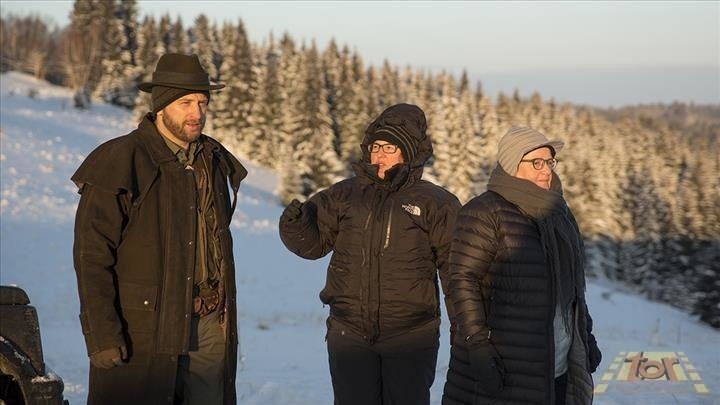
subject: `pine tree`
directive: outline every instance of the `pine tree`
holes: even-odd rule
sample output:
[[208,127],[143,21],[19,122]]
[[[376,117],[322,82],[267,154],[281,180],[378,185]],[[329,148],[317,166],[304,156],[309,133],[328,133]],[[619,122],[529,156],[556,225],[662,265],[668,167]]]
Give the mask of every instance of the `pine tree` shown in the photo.
[[[138,47],[135,59],[139,73],[136,80],[136,84],[151,81],[153,72],[155,65],[161,54],[161,47],[158,45],[162,42],[160,33],[157,29],[154,19],[146,16],[139,28],[137,37]],[[151,97],[149,93],[138,91],[134,102],[133,115],[136,121],[140,121],[146,113],[152,110]]]
[[341,63],[339,50],[333,37],[321,57],[321,69],[323,73],[323,81],[330,124],[334,135],[333,145],[337,154],[340,155],[340,142],[342,135],[342,120],[339,103],[339,98],[342,91],[341,86]]
[[[191,48],[193,53],[198,55],[201,64],[207,73],[211,82],[218,82],[219,74],[219,67],[222,63],[222,56],[219,50],[217,28],[215,25],[210,25],[207,15],[201,14],[195,19],[195,24],[191,31]],[[208,133],[214,133],[215,128],[214,109],[207,110],[205,132]],[[222,110],[224,106],[212,104],[214,108]]]
[[682,222],[687,230],[687,268],[692,270],[692,283],[690,287],[694,300],[692,312],[705,322],[720,329],[720,237],[720,218],[718,214],[720,210],[720,180],[717,175],[720,171],[720,153],[717,140],[707,139],[689,139],[685,148],[683,170],[678,193],[683,214]]
[[282,108],[280,139],[278,147],[278,175],[279,179],[277,192],[282,203],[286,205],[293,199],[304,200],[309,192],[305,187],[302,175],[310,170],[306,163],[295,159],[295,151],[300,138],[299,133],[303,126],[303,118],[300,107],[300,102],[303,95],[301,89],[301,81],[299,71],[304,62],[303,54],[298,52],[295,48],[295,44],[291,37],[285,32],[280,42],[279,75]]
[[498,119],[499,124],[504,128],[508,129],[513,126],[519,125],[519,121],[516,117],[516,113],[515,104],[512,98],[508,97],[505,93],[501,91],[498,94],[496,105],[496,112]]
[[171,52],[173,39],[173,26],[170,15],[166,13],[167,14],[162,15],[158,24],[157,30],[159,38],[158,40],[157,47],[158,47],[157,52],[160,55]]
[[365,72],[365,81],[367,85],[365,89],[365,98],[367,101],[367,107],[366,111],[367,115],[373,119],[378,116],[385,106],[379,100],[380,97],[378,89],[380,87],[377,71],[373,66],[369,66]]
[[186,54],[190,54],[190,47],[188,35],[183,25],[182,19],[178,16],[175,22],[169,28],[168,26],[169,42],[167,46],[168,52]]
[[346,45],[340,55],[334,68],[339,71],[337,75],[335,120],[337,127],[339,156],[344,168],[345,176],[350,175],[352,163],[361,160],[362,154],[360,147],[365,131],[370,119],[367,113],[367,104],[363,74],[364,70],[360,57],[356,54],[352,54]]
[[217,41],[216,28],[210,25],[207,15],[201,14],[195,19],[195,24],[191,31],[192,35],[191,42],[191,46],[192,52],[198,55],[201,63],[204,68],[208,73],[211,81],[217,81],[219,72],[216,64],[220,57],[218,50]]
[[[256,137],[262,135],[254,132],[251,127],[253,118],[251,114],[254,103],[257,84],[253,67],[253,57],[245,29],[242,20],[238,20],[237,26],[227,23],[223,26],[221,38],[222,62],[220,69],[220,81],[225,83],[226,87],[214,97],[213,107],[214,117],[214,127],[219,138],[237,148],[237,152],[243,156],[256,156],[255,152],[266,142]],[[266,165],[268,162],[259,162]]]
[[102,61],[105,55],[106,27],[111,26],[110,22],[116,1],[88,0],[75,0],[71,17],[71,23],[64,40],[65,47],[64,60],[64,65],[69,82],[74,91],[74,105],[78,108],[87,108],[90,103],[90,97],[97,86],[102,74]]
[[478,179],[478,169],[480,165],[480,151],[479,126],[475,118],[471,95],[467,90],[467,85],[459,97],[457,93],[458,89],[452,76],[445,74],[441,74],[438,80],[443,88],[441,97],[433,110],[434,119],[431,135],[435,151],[435,159],[433,167],[436,179],[464,203],[473,195],[473,185]]
[[137,6],[135,0],[129,0],[116,3],[112,18],[109,23],[105,34],[104,53],[105,57],[102,61],[103,74],[95,94],[102,98],[106,102],[129,108],[134,106],[136,94],[136,80],[140,73],[135,63],[135,54],[137,50]]
[[376,89],[378,100],[378,107],[381,111],[390,106],[399,102],[403,99],[400,92],[400,81],[397,69],[392,66],[386,59],[379,73],[379,80],[377,83],[378,87]]
[[484,192],[492,170],[495,168],[497,160],[497,145],[502,134],[499,127],[498,118],[495,107],[489,98],[484,96],[478,97],[476,92],[475,98],[477,102],[476,108],[478,120],[478,132],[479,152],[478,177],[474,187],[474,195],[478,195]]
[[281,143],[282,118],[282,99],[279,74],[279,56],[274,39],[271,34],[266,47],[260,48],[258,58],[259,62],[256,77],[258,86],[256,101],[253,105],[251,116],[252,120],[252,129],[256,132],[251,136],[254,141],[253,147],[254,155],[261,164],[276,169],[278,168],[279,161],[278,157]]
[[300,174],[305,186],[305,195],[329,186],[342,178],[343,168],[335,148],[335,136],[332,130],[326,93],[323,81],[322,66],[314,41],[309,50],[304,51],[304,62],[300,69],[301,91],[300,110],[303,124],[298,134],[299,140],[297,144],[295,156],[296,160],[305,162],[303,166],[307,167],[308,171]]
[[410,103],[417,105],[421,108],[428,108],[429,104],[425,97],[424,85],[425,83],[425,76],[423,72],[414,70],[408,67],[404,72],[402,78],[407,94],[406,100]]

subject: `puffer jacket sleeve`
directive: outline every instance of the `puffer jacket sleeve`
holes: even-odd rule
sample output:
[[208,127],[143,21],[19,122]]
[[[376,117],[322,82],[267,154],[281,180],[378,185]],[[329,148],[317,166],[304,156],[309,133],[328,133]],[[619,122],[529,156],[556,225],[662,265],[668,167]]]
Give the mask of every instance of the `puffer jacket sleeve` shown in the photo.
[[454,228],[457,215],[461,207],[459,200],[451,194],[447,192],[447,198],[438,201],[438,207],[431,215],[429,233],[430,242],[434,253],[436,269],[438,269],[440,281],[445,300],[446,308],[451,325],[451,332],[453,335],[456,329],[455,314],[454,308],[449,297],[449,288],[450,280],[449,269],[450,265],[449,260],[452,237],[452,233]]
[[454,307],[459,336],[466,341],[473,341],[487,336],[488,327],[486,321],[485,303],[483,299],[482,285],[489,280],[483,281],[488,275],[497,251],[497,222],[490,207],[484,203],[481,198],[476,198],[463,207],[459,212],[453,234],[449,262],[449,273],[450,277],[449,294]]
[[302,215],[293,221],[281,215],[279,228],[281,240],[288,249],[297,255],[306,259],[314,260],[323,257],[333,249],[338,232],[338,202],[332,187],[317,193],[301,206]]
[[588,337],[588,348],[589,352],[588,354],[589,372],[594,373],[597,369],[601,362],[602,358],[602,354],[597,342],[596,338],[592,332],[593,328],[593,321],[585,302],[586,329]]
[[80,318],[87,349],[89,355],[100,351],[125,344],[122,331],[122,325],[115,304],[116,296],[115,277],[116,252],[121,240],[122,230],[126,224],[125,205],[121,194],[106,191],[90,184],[85,184],[81,189],[81,196],[76,215],[73,253],[80,300]]

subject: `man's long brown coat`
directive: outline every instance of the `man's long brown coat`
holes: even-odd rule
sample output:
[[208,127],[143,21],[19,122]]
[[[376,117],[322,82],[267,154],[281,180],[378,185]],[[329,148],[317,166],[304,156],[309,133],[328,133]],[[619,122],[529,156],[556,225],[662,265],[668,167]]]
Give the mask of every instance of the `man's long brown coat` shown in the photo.
[[[196,194],[193,173],[178,162],[166,145],[148,115],[132,133],[106,142],[91,153],[72,178],[82,193],[75,222],[74,257],[80,300],[80,318],[89,354],[127,343],[130,358],[124,365],[107,370],[91,367],[88,404],[151,404],[172,403],[178,356],[188,351],[196,231]],[[222,272],[226,292],[225,325],[227,348],[225,390],[227,403],[235,403],[235,376],[237,352],[236,294],[232,240],[229,228],[238,187],[247,172],[237,160],[215,140],[202,134],[203,150],[212,173],[216,211],[223,259]]]

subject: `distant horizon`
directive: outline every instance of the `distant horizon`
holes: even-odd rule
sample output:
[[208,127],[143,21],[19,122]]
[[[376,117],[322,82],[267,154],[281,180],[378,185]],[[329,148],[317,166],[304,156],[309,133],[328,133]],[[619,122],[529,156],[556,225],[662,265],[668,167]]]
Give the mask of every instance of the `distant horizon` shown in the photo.
[[[366,65],[381,66],[385,60],[401,69],[406,66],[436,74],[444,70],[458,77],[465,69],[474,86],[479,80],[486,93],[494,98],[499,91],[511,95],[516,89],[524,96],[537,91],[546,99],[604,108],[613,108],[628,105],[682,102],[699,105],[720,103],[720,2],[676,1],[614,2],[610,1],[582,2],[441,2],[416,1],[398,2],[331,1],[271,2],[209,1],[203,3],[139,0],[137,17],[169,15],[173,21],[180,16],[186,29],[190,27],[195,17],[203,12],[214,23],[243,21],[251,43],[260,44],[272,33],[277,38],[287,31],[298,43],[315,41],[320,50],[325,48],[332,37],[340,47],[345,45],[357,51]],[[52,19],[60,28],[68,24],[73,1],[3,0],[0,6],[3,14],[25,15],[32,13]]]
[[[720,106],[720,74],[717,67],[698,67],[607,68],[603,69],[555,70],[496,73],[487,73],[477,75],[467,72],[472,84],[479,80],[485,93],[494,99],[500,91],[510,96],[517,88],[521,96],[526,97],[537,91],[544,100],[553,99],[558,102],[601,108],[618,108],[630,106],[658,104],[669,105],[675,102],[697,105],[707,105]],[[704,96],[696,100],[692,98],[692,94]],[[668,97],[668,93],[673,94],[672,98]],[[705,83],[711,84],[705,88]]]

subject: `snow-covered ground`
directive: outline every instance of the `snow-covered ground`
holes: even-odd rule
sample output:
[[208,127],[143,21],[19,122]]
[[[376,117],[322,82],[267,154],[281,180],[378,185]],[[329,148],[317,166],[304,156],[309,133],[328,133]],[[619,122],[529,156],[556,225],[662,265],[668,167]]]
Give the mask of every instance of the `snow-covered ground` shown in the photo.
[[[128,132],[135,126],[129,112],[99,103],[86,111],[73,110],[69,90],[52,86],[21,74],[9,73],[0,77],[0,283],[18,285],[26,290],[39,315],[46,363],[62,377],[65,383],[65,396],[73,405],[86,403],[88,363],[78,318],[79,307],[72,263],[73,219],[78,197],[70,176],[88,153],[103,141]],[[241,187],[237,211],[233,223],[237,269],[241,359],[239,363],[237,385],[239,402],[245,404],[331,404],[332,396],[324,338],[327,309],[319,302],[318,293],[324,282],[326,259],[312,262],[295,257],[282,246],[277,234],[277,220],[282,210],[273,194],[277,180],[273,172],[249,165],[249,177]],[[588,286],[589,307],[595,320],[596,335],[604,355],[603,362],[594,376],[597,384],[606,383],[605,391],[594,396],[596,404],[720,404],[720,333],[677,310],[630,295],[607,283],[590,282]],[[680,381],[652,381],[630,382],[617,380],[626,352],[674,353],[681,358],[679,366],[687,379]],[[449,357],[447,333],[443,333],[435,383],[432,390],[432,403],[439,405]]]

